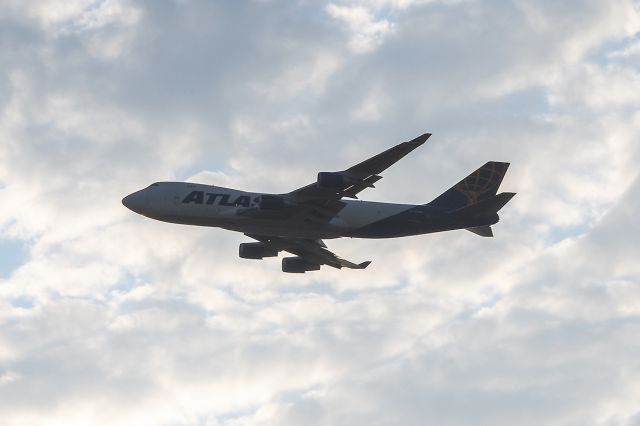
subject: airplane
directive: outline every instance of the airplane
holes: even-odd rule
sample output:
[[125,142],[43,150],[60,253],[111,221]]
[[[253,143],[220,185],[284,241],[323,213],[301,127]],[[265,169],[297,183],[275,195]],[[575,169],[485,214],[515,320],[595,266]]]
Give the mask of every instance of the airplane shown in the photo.
[[282,272],[301,273],[320,270],[321,264],[336,268],[365,269],[371,262],[353,263],[330,252],[323,240],[343,237],[362,238],[390,238],[464,229],[483,237],[493,237],[492,226],[499,221],[498,211],[516,194],[509,192],[496,193],[509,166],[506,162],[489,161],[429,203],[416,205],[361,201],[357,195],[381,179],[380,173],[426,142],[432,134],[426,133],[410,141],[404,142],[347,169],[335,172],[318,172],[316,181],[288,193],[276,194],[247,192],[218,186],[184,182],[157,182],[122,199],[123,205],[134,212],[153,219],[171,223],[215,227],[240,232],[257,241],[239,244],[239,257],[246,259],[260,259],[278,256],[282,250],[295,256],[282,258]]

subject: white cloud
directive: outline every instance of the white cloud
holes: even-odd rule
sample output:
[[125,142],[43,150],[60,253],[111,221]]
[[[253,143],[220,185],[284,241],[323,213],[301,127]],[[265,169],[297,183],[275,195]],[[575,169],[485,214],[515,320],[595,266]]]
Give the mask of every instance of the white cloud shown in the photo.
[[622,49],[613,51],[608,54],[608,57],[613,58],[625,58],[637,56],[640,52],[640,42],[635,41]]
[[0,386],[9,384],[18,380],[19,380],[20,376],[14,372],[10,371],[7,371],[0,375]]
[[291,62],[285,71],[279,70],[277,75],[274,79],[264,83],[257,83],[253,88],[259,96],[266,96],[271,99],[278,100],[285,100],[295,97],[301,97],[316,96],[324,92],[327,82],[341,67],[341,58],[334,52],[326,52],[318,51],[311,54],[306,54],[299,63]]
[[26,12],[27,16],[33,17],[48,29],[58,33],[77,32],[95,29],[117,22],[128,24],[135,24],[139,17],[140,11],[125,0],[47,0],[38,2],[25,4],[21,2],[10,1],[9,6]]
[[340,6],[332,3],[327,6],[327,12],[334,18],[343,22],[347,27],[351,35],[349,46],[351,50],[357,53],[362,53],[370,51],[376,48],[391,31],[393,27],[392,23],[385,19],[376,19],[370,10],[364,7],[358,6]]
[[383,93],[381,89],[372,88],[362,101],[361,105],[352,112],[352,116],[355,120],[368,122],[380,120],[383,117],[385,109],[388,108],[388,96]]
[[578,109],[586,107],[600,111],[606,114],[611,108],[637,108],[639,102],[634,89],[640,88],[640,75],[638,70],[630,69],[626,67],[615,65],[602,66],[590,64],[586,64],[578,69],[573,69],[555,81],[549,99],[552,104],[567,104],[562,106],[566,108],[573,108]]

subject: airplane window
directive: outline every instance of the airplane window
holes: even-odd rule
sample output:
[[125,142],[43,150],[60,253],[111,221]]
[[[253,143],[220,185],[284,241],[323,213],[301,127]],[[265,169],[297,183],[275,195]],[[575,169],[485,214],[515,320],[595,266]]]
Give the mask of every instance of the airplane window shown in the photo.
[[159,186],[159,183],[154,183],[150,186]]

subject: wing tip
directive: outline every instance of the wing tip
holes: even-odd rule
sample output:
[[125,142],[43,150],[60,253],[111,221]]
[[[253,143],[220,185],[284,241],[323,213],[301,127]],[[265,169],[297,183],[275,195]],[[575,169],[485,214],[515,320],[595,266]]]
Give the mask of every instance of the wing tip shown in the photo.
[[432,135],[431,133],[425,133],[421,135],[408,142],[410,144],[416,145],[416,147],[426,142]]
[[364,269],[368,267],[371,263],[371,261],[366,261],[359,264],[358,265],[358,269]]

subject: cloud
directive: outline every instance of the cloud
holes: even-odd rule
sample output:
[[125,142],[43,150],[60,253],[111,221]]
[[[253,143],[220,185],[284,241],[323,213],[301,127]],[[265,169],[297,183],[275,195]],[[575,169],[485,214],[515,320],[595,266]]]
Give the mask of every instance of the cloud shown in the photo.
[[[0,264],[0,412],[4,424],[428,424],[634,424],[639,417],[636,337],[638,330],[637,204],[638,196],[638,65],[633,59],[640,16],[634,1],[521,2],[510,4],[464,1],[229,2],[111,1],[3,2],[0,50],[0,236],[8,250],[20,245],[22,254]],[[300,277],[281,274],[277,260],[254,262],[235,257],[242,236],[222,230],[170,225],[135,216],[120,206],[122,196],[157,180],[188,180],[263,191],[283,192],[312,182],[317,171],[340,169],[428,130],[435,134],[428,143],[386,174],[366,198],[402,202],[426,202],[489,159],[512,161],[503,189],[519,192],[503,212],[492,241],[463,231],[393,240],[328,240],[331,249],[353,260],[375,260],[366,272],[324,270]]]
[[351,39],[349,43],[350,48],[355,52],[366,52],[373,49],[383,41],[384,36],[388,34],[392,29],[392,25],[388,20],[384,19],[376,20],[366,8],[355,6],[339,6],[332,3],[327,6],[327,12],[334,18],[343,22],[347,27],[351,35]]

